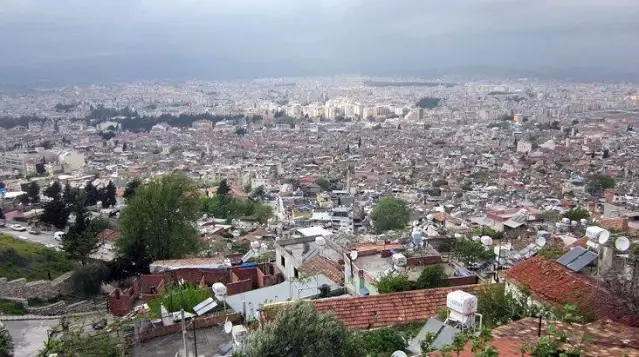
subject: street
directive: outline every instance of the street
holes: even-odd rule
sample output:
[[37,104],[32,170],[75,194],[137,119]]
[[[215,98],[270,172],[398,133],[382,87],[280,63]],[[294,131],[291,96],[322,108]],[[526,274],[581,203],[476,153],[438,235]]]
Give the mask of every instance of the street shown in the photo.
[[8,234],[13,236],[17,239],[23,239],[20,237],[26,237],[28,241],[38,243],[44,245],[51,244],[56,247],[59,247],[59,242],[54,239],[54,231],[43,231],[39,234],[31,234],[26,231],[21,232],[15,231],[9,227],[13,224],[20,224],[25,227],[27,226],[23,222],[18,222],[6,221],[6,227],[0,227],[0,233]]

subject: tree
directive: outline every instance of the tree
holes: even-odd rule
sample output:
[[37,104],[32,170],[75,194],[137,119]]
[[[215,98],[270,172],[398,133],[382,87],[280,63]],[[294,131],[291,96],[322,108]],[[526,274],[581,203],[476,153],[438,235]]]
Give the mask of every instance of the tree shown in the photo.
[[431,109],[436,108],[441,100],[440,98],[428,97],[422,97],[416,104],[417,107],[422,108]]
[[373,219],[375,230],[379,233],[391,230],[404,229],[409,220],[410,214],[408,206],[404,200],[393,197],[383,197],[378,202],[372,212],[371,218]]
[[417,281],[417,287],[420,289],[425,289],[443,287],[450,286],[450,282],[446,273],[442,265],[436,264],[434,265],[426,266],[420,275]]
[[112,181],[109,181],[103,192],[101,199],[103,208],[114,207],[117,203],[116,197],[117,189],[115,185]]
[[376,286],[377,289],[380,294],[392,293],[412,290],[412,286],[406,274],[386,274],[378,279]]
[[216,191],[216,194],[222,196],[226,196],[231,192],[231,188],[228,183],[227,179],[223,179],[220,183]]
[[563,217],[570,219],[572,221],[579,221],[582,219],[588,219],[590,218],[590,214],[588,210],[582,207],[576,207],[564,213]]
[[50,333],[50,337],[45,343],[43,349],[38,352],[37,357],[46,357],[54,354],[68,356],[116,357],[127,355],[128,347],[125,339],[127,334],[120,322],[116,321],[105,327],[99,331],[91,332],[88,321],[76,321],[72,327],[68,317],[63,317],[59,325],[54,327]]
[[321,177],[320,177],[315,180],[315,183],[319,186],[325,191],[330,191],[331,189],[331,185],[330,181],[325,178]]
[[602,158],[603,157],[605,159],[609,158],[610,156],[609,150],[607,149],[606,148],[603,152]]
[[254,212],[255,217],[259,222],[263,224],[267,223],[268,219],[272,217],[273,215],[273,210],[272,206],[265,204],[259,204],[255,209],[255,214]]
[[86,208],[85,203],[86,197],[82,193],[76,197],[76,201],[73,206],[73,212],[75,216],[75,221],[70,227],[68,232],[62,236],[61,241],[62,249],[72,258],[80,261],[84,266],[90,255],[96,252],[99,244],[98,227],[92,223],[89,213]]
[[132,262],[138,271],[148,271],[149,264],[153,261],[163,259],[177,259],[182,258],[187,254],[196,252],[200,249],[199,234],[195,224],[200,215],[200,203],[196,184],[181,173],[173,173],[139,187],[136,194],[129,202],[122,212],[119,222],[121,231],[121,237],[117,242],[118,254],[120,258]]
[[285,357],[308,356],[337,357],[345,356],[344,352],[348,343],[348,337],[349,333],[344,324],[337,320],[332,313],[319,313],[309,301],[301,301],[279,311],[273,323],[261,325],[256,331],[250,334],[245,348],[242,354],[246,357]]
[[93,296],[99,294],[101,289],[102,283],[108,274],[108,269],[103,263],[96,263],[94,264],[89,264],[75,269],[71,277],[71,280],[74,292],[78,295],[83,296]]
[[13,340],[9,332],[5,326],[0,321],[0,357],[14,357],[14,347]]
[[70,211],[66,203],[61,199],[55,199],[45,203],[43,207],[43,211],[40,217],[40,221],[46,224],[51,225],[59,229],[64,229],[68,222]]
[[263,185],[260,185],[252,192],[251,197],[252,199],[261,201],[263,202],[266,195],[266,193],[265,189]]
[[55,199],[59,199],[58,200],[62,198],[62,187],[60,183],[57,181],[55,181],[42,192],[45,196],[55,200]]
[[451,251],[456,258],[468,266],[477,264],[492,260],[496,257],[491,250],[487,250],[481,242],[463,238],[454,241],[451,245]]
[[125,200],[129,200],[135,196],[137,190],[141,183],[140,179],[136,178],[135,179],[127,183],[123,196]]
[[32,181],[27,185],[26,190],[26,194],[28,197],[30,202],[32,203],[36,203],[40,201],[40,195],[39,197],[40,191],[40,187],[37,182],[33,181]]
[[64,201],[67,205],[70,205],[74,198],[75,194],[77,194],[72,188],[69,183],[68,181],[67,181],[64,186],[62,194],[62,197]]
[[587,192],[593,196],[600,196],[606,189],[610,189],[616,187],[616,183],[614,179],[607,175],[598,173],[590,176],[587,182],[585,189]]
[[93,185],[91,181],[88,181],[84,188],[85,198],[85,204],[88,206],[92,206],[96,205],[100,197],[98,189]]

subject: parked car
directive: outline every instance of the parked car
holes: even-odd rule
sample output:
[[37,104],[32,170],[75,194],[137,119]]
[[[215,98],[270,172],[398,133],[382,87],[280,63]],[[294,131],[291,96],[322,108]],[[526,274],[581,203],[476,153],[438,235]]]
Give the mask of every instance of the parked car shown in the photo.
[[54,239],[60,241],[62,237],[65,233],[61,231],[59,231],[54,233]]
[[24,240],[29,240],[29,238],[25,236],[19,236],[18,235],[19,239]]
[[41,231],[37,228],[30,228],[28,231],[29,234],[37,235],[41,233]]
[[25,227],[19,224],[13,224],[12,226],[11,224],[11,229],[15,231],[19,231],[22,232],[28,230]]

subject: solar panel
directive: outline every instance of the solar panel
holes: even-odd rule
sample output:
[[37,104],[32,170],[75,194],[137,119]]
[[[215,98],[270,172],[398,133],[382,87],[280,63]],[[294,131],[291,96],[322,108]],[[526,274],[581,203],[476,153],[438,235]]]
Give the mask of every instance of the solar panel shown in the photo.
[[559,258],[557,260],[558,263],[562,265],[566,266],[574,261],[582,255],[588,251],[582,247],[575,247],[570,251]]
[[590,264],[598,258],[598,256],[595,252],[588,251],[582,255],[577,259],[573,262],[567,265],[568,268],[574,270],[572,271],[578,272]]
[[316,247],[315,247],[303,255],[302,260],[303,262],[311,258],[318,252],[318,248]]
[[255,254],[256,253],[252,250],[250,250],[242,257],[241,261],[244,263],[248,262]]
[[456,334],[460,333],[460,330],[446,324],[441,331],[437,336],[433,342],[433,346],[438,349],[440,349],[446,345],[452,345],[454,338]]
[[436,319],[429,319],[416,336],[410,341],[409,340],[409,345],[408,350],[415,353],[419,353],[421,350],[420,344],[424,339],[427,333],[432,333],[437,335],[444,325],[443,322]]

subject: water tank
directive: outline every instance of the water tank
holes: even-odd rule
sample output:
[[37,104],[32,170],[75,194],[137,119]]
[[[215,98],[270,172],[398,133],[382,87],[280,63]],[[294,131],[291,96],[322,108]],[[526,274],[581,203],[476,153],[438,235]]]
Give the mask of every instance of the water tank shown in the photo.
[[319,236],[315,238],[315,242],[318,246],[322,247],[326,245],[326,239],[324,238],[325,237]]
[[415,246],[420,247],[422,242],[422,235],[420,231],[416,230],[412,232],[412,240],[415,245]]
[[474,241],[478,241],[482,238],[479,236],[472,236],[472,240]]
[[566,225],[570,224],[570,219],[568,218],[562,218],[562,223]]
[[588,239],[593,241],[598,242],[598,237],[605,229],[602,228],[597,226],[591,226],[586,228],[586,235]]
[[403,267],[407,265],[407,257],[400,253],[395,253],[397,254],[393,254],[392,259],[394,265],[401,267]]
[[572,222],[571,220],[571,226],[574,227],[578,225],[578,222],[573,220]]
[[222,298],[226,297],[227,293],[227,289],[225,285],[219,282],[217,282],[212,285],[212,289],[214,293],[217,298]]
[[251,249],[254,251],[259,251],[260,247],[260,243],[256,241],[254,241],[250,243]]
[[459,313],[463,315],[469,315],[474,314],[477,310],[478,302],[477,297],[473,295],[460,290],[451,292],[447,296],[447,307],[451,310]]
[[586,219],[581,219],[580,221],[581,225],[585,225],[584,226],[588,224],[588,220]]
[[491,246],[493,242],[492,238],[489,236],[482,236],[480,239],[482,244],[486,246]]

